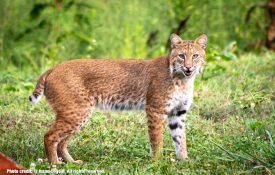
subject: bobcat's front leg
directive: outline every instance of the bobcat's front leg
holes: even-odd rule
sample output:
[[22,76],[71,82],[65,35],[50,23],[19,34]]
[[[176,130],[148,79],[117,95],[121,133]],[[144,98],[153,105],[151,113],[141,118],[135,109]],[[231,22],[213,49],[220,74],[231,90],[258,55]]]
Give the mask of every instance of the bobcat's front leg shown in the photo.
[[186,135],[186,130],[185,126],[186,116],[186,110],[181,110],[183,111],[178,111],[175,115],[171,116],[168,117],[169,123],[169,127],[174,144],[176,152],[176,158],[180,160],[185,159],[187,158],[187,154]]
[[163,143],[163,130],[164,118],[162,114],[148,110],[147,109],[148,126],[148,131],[150,139],[151,146],[150,149],[151,153],[151,157],[156,160],[162,155]]

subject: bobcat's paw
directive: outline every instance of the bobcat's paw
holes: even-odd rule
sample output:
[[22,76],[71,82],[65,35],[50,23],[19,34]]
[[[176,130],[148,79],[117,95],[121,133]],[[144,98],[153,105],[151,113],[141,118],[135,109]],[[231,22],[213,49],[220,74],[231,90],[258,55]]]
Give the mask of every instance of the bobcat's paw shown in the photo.
[[177,154],[176,158],[177,156],[177,160],[184,160],[188,159],[187,152],[183,153]]
[[73,163],[78,164],[83,164],[83,161],[81,160],[76,160],[74,161],[73,162]]
[[64,162],[60,161],[55,161],[57,162],[52,162],[51,165],[51,169],[56,169],[58,164],[59,165],[64,164]]

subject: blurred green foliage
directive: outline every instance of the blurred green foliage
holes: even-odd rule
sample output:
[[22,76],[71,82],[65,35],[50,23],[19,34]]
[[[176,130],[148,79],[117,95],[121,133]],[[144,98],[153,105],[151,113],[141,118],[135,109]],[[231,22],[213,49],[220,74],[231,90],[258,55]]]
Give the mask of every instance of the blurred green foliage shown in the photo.
[[[1,68],[5,68],[10,65],[18,67],[23,67],[27,66],[36,71],[50,67],[67,59],[80,58],[134,58],[143,59],[149,57],[155,57],[167,54],[165,46],[172,29],[177,27],[180,21],[190,15],[187,25],[181,33],[181,36],[186,39],[193,39],[202,33],[206,33],[209,37],[209,60],[214,60],[218,58],[235,60],[236,56],[234,52],[243,50],[248,45],[254,42],[264,39],[266,20],[265,22],[264,12],[257,10],[253,13],[252,18],[248,24],[244,23],[245,14],[248,8],[255,3],[263,3],[262,0],[251,0],[247,1],[239,0],[230,1],[218,0],[193,0],[189,1],[177,0],[160,0],[156,1],[136,0],[104,1],[88,0],[67,0],[63,2],[59,11],[54,0],[27,0],[29,1],[15,0],[11,1],[5,0],[0,1],[0,34],[1,38],[0,45],[0,54]],[[146,44],[151,32],[157,33],[150,47]],[[224,51],[232,42],[237,49],[232,52],[230,50]]]

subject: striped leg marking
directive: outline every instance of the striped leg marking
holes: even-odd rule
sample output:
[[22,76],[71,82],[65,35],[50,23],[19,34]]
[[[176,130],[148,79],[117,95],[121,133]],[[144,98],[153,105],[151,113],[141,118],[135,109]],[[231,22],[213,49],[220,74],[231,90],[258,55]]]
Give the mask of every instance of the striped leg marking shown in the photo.
[[185,121],[186,119],[186,111],[184,110],[176,113],[176,115],[172,116],[171,115],[168,119],[170,132],[174,143],[177,159],[183,159],[187,158],[187,154],[186,139]]

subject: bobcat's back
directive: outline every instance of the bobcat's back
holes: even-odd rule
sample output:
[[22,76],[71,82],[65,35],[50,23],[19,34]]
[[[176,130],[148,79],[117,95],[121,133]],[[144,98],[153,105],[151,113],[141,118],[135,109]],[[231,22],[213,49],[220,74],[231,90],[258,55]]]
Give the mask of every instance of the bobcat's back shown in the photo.
[[[62,105],[57,103],[65,103],[65,101],[82,101],[79,99],[84,99],[93,105],[105,110],[114,109],[144,109],[147,90],[150,82],[150,65],[152,64],[152,60],[148,61],[128,60],[87,60],[83,59],[81,60],[72,60],[56,66],[56,67],[42,75],[36,89],[30,99],[30,101],[34,101],[34,97],[40,97],[44,93],[39,93],[39,96],[36,95],[38,91],[45,88],[45,95],[48,101],[54,105]],[[54,99],[59,98],[59,101]]]

